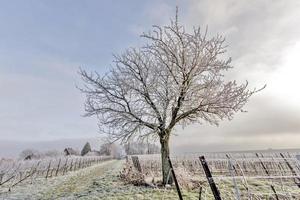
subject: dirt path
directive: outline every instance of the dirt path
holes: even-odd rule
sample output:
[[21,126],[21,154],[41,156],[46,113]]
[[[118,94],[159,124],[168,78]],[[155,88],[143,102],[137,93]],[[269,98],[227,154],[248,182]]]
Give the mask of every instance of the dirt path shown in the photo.
[[[111,171],[118,172],[122,165],[122,161],[112,160],[114,161],[109,161],[83,169],[73,172],[71,172],[64,176],[56,177],[49,179],[40,178],[35,180],[31,183],[27,183],[21,184],[13,188],[11,192],[2,192],[0,195],[0,199],[16,199],[18,200],[29,199],[77,199],[81,197],[88,196],[92,188],[98,184],[97,181],[106,175],[106,172]],[[85,198],[88,199],[99,199],[97,198]]]
[[98,199],[94,196],[93,198],[91,195],[92,191],[99,186],[98,180],[106,176],[108,171],[113,171],[118,172],[121,165],[119,161],[113,160],[115,161],[109,161],[80,171],[76,174],[69,177],[64,181],[58,183],[50,189],[48,191],[44,192],[41,199],[56,199],[60,198],[67,199],[76,199],[84,197],[88,198],[89,195],[91,197],[88,199]]
[[[46,180],[45,178],[35,179],[31,184],[30,182],[18,185],[10,192],[0,193],[0,199],[11,200],[52,200],[56,199],[63,200],[142,200],[158,200],[162,199],[167,200],[171,200],[178,199],[175,190],[165,190],[139,186],[139,187],[123,183],[118,176],[121,169],[125,161],[115,160],[112,161],[109,161],[73,172],[66,174],[68,175],[51,178]],[[184,195],[184,200],[197,199],[195,193],[191,196]]]

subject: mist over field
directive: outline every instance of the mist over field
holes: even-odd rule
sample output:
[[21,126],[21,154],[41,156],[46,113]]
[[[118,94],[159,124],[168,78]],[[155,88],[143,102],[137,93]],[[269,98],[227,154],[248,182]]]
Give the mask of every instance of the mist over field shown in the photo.
[[81,150],[84,145],[86,142],[90,142],[92,147],[98,150],[100,146],[102,143],[99,138],[87,138],[83,139],[67,139],[44,141],[18,141],[8,140],[0,141],[0,157],[12,158],[16,158],[19,156],[20,152],[26,149],[34,149],[42,152],[45,151],[53,150],[57,150],[61,152],[67,147],[71,147],[77,150]]
[[[0,106],[1,111],[0,132],[2,144],[6,141],[52,141],[67,138],[93,138],[99,136],[96,118],[83,118],[84,110],[83,104],[84,98],[76,87],[82,83],[78,73],[79,67],[102,74],[107,72],[113,58],[112,53],[120,53],[124,48],[141,44],[143,40],[139,38],[140,34],[150,29],[153,24],[166,24],[174,14],[175,6],[173,1],[118,2],[116,5],[108,1],[91,3],[73,2],[65,10],[60,3],[40,2],[19,2],[18,6],[8,1],[1,4],[0,87],[1,91]],[[213,127],[205,123],[188,126],[183,130],[179,127],[175,130],[178,136],[171,139],[173,144],[189,151],[193,148],[197,148],[209,151],[213,150],[212,145],[224,150],[239,149],[296,148],[300,145],[299,127],[300,113],[298,88],[299,56],[299,1],[261,1],[242,2],[233,0],[228,2],[194,1],[178,2],[179,10],[179,18],[188,29],[195,25],[200,25],[204,31],[207,24],[209,34],[224,33],[228,47],[228,55],[232,56],[234,68],[228,72],[228,78],[234,78],[242,83],[248,80],[251,88],[258,88],[267,83],[266,89],[255,95],[244,107],[249,112],[236,114],[233,120],[221,122],[219,127]]]
[[217,200],[263,200],[267,199],[286,200],[300,199],[300,80],[300,1],[262,0],[188,0],[184,1],[160,0],[101,1],[59,0],[2,0],[0,4],[0,199],[14,200],[33,199],[105,199],[109,200],[150,199],[178,200],[194,199]]

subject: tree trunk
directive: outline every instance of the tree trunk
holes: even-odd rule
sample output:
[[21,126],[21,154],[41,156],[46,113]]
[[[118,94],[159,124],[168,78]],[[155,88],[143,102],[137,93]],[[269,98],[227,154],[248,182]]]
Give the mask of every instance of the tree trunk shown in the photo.
[[[169,153],[169,136],[167,135],[166,137],[160,138],[161,147],[161,151],[162,169],[163,181],[163,185],[170,184],[172,184],[173,180],[172,174],[170,170],[170,166],[168,161]],[[169,179],[168,177],[169,174]]]

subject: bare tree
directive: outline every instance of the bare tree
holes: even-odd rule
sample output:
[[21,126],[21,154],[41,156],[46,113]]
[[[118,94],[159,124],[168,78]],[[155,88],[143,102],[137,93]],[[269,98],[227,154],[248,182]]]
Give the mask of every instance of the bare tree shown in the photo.
[[38,150],[32,149],[27,149],[23,150],[19,155],[19,158],[23,160],[26,160],[37,159],[41,158],[41,154]]
[[81,152],[81,156],[83,156],[89,152],[91,151],[91,147],[89,142],[87,142],[84,146]]
[[111,151],[110,147],[111,143],[105,143],[101,145],[100,148],[100,155],[104,155],[108,156],[112,154],[111,153],[110,149]]
[[147,142],[148,143],[140,142],[129,142],[124,145],[124,149],[127,155],[148,154],[156,154],[160,152],[160,149],[158,145]]
[[48,150],[44,152],[43,155],[45,157],[57,157],[62,156],[62,153],[60,151],[56,150]]
[[225,57],[226,47],[224,43],[225,39],[220,35],[213,37],[207,37],[207,28],[204,33],[195,27],[192,33],[186,32],[183,26],[178,23],[176,11],[176,18],[167,26],[153,26],[153,31],[142,35],[147,41],[143,47],[127,49],[123,54],[115,56],[115,62],[109,73],[102,77],[96,72],[88,73],[83,70],[79,71],[85,83],[81,90],[86,96],[85,110],[87,116],[97,115],[100,127],[106,127],[101,131],[106,131],[112,138],[120,139],[124,142],[134,138],[158,138],[161,145],[161,152],[163,179],[163,183],[167,184],[167,177],[170,168],[167,159],[169,155],[169,138],[176,125],[187,125],[192,123],[205,121],[217,125],[223,119],[232,119],[234,113],[240,111],[251,95],[258,91],[257,89],[248,90],[248,83],[238,84],[234,81],[227,81],[223,78],[224,72],[231,68],[231,58]]

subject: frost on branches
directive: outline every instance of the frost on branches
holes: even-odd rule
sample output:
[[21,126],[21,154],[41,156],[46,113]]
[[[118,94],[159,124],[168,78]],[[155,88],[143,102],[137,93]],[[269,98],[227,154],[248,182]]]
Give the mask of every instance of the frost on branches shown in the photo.
[[247,82],[240,85],[233,81],[226,81],[223,77],[224,72],[231,68],[231,58],[225,58],[226,47],[224,43],[224,37],[220,35],[208,37],[207,32],[195,27],[192,33],[186,32],[183,26],[179,24],[177,17],[167,26],[153,26],[152,32],[141,34],[146,40],[145,45],[139,48],[131,48],[126,50],[121,54],[115,56],[114,65],[106,75],[102,76],[95,72],[91,74],[81,69],[80,73],[85,83],[81,90],[86,96],[85,110],[87,116],[97,115],[100,127],[113,138],[122,140],[124,142],[134,138],[158,138],[161,145],[163,180],[165,184],[169,169],[167,159],[169,152],[169,138],[175,125],[187,125],[192,123],[205,121],[217,125],[222,119],[232,119],[234,113],[241,111],[243,106],[254,93],[260,90],[249,90]]

